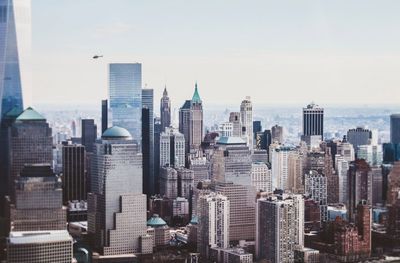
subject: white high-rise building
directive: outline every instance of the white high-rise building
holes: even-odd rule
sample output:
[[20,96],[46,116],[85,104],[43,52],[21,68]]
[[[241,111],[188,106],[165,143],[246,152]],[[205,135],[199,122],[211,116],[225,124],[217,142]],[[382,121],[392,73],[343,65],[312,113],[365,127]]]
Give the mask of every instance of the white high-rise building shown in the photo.
[[271,161],[272,183],[272,188],[275,189],[289,190],[289,165],[288,161],[289,159],[289,155],[292,150],[292,148],[284,146],[278,146],[271,150]]
[[15,107],[21,112],[24,108],[24,105],[31,105],[32,86],[31,51],[31,0],[0,0],[0,120],[3,115]]
[[92,192],[88,196],[88,230],[89,234],[93,235],[95,242],[95,247],[101,255],[105,256],[151,252],[142,250],[148,247],[147,242],[153,242],[146,237],[146,196],[142,194],[142,156],[140,152],[139,147],[133,140],[129,132],[124,128],[113,126],[105,131],[102,136],[102,140],[95,143],[95,150],[93,154],[91,177],[91,188]]
[[218,129],[219,135],[219,137],[232,137],[233,135],[233,128],[234,124],[231,122],[224,122],[219,125],[219,131]]
[[230,202],[226,196],[212,192],[212,193],[206,195],[200,196],[198,203],[198,240],[197,244],[198,250],[202,257],[207,258],[209,257],[209,252],[210,248],[227,248],[229,245],[229,221],[230,217],[229,213],[230,209]]
[[240,108],[240,113],[242,128],[242,137],[246,140],[247,144],[247,145],[252,152],[253,148],[253,136],[254,138],[253,131],[253,118],[252,103],[249,96],[247,96],[242,102]]
[[305,176],[305,194],[315,201],[319,202],[320,210],[320,216],[322,221],[327,221],[327,180],[326,176],[323,175],[314,170],[312,170],[307,174]]
[[354,161],[355,159],[355,152],[354,148],[352,144],[348,142],[346,138],[344,138],[343,141],[338,143],[337,148],[337,154],[338,154],[344,157],[344,159],[348,162]]
[[335,159],[336,163],[335,168],[336,166],[336,172],[338,176],[338,180],[339,198],[339,202],[344,204],[348,202],[348,175],[347,175],[349,168],[349,163],[344,157],[340,155],[336,155]]
[[241,117],[241,113],[239,112],[230,112],[229,121],[233,125],[232,136],[235,137],[241,137],[242,135],[242,130]]
[[268,167],[264,162],[255,162],[257,163],[252,163],[252,170],[251,175],[252,185],[256,190],[257,191],[261,191],[269,193],[272,192],[272,176],[271,171]]
[[175,128],[167,127],[164,132],[161,133],[160,138],[160,167],[167,165],[177,168],[185,166],[185,139],[183,134],[179,133]]
[[294,252],[296,247],[303,247],[304,243],[304,201],[302,195],[286,194],[274,195],[267,198],[259,199],[257,203],[256,222],[256,254],[257,260],[265,259],[269,262],[273,263],[288,262],[294,262]]
[[382,145],[359,145],[357,151],[357,158],[359,159],[363,159],[367,161],[369,165],[374,166],[378,166],[382,164],[383,158],[383,154]]

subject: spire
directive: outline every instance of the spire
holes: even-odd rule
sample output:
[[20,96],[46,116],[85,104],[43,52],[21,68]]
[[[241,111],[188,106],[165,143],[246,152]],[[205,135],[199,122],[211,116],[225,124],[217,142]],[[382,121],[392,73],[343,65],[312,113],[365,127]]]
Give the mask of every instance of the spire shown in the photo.
[[201,99],[199,94],[198,92],[197,81],[195,84],[195,90],[192,98],[192,102],[199,103],[201,103]]
[[168,96],[168,91],[167,93],[166,84],[163,92],[163,96]]

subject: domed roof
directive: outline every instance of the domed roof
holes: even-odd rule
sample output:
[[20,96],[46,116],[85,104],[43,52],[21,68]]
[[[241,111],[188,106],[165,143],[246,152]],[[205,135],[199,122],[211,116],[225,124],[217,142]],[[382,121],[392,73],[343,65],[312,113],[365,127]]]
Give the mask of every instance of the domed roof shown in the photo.
[[190,224],[195,225],[199,224],[198,223],[198,217],[197,216],[193,216],[190,222]]
[[105,139],[129,139],[131,138],[131,134],[124,128],[117,126],[113,126],[104,131],[103,135],[102,133],[102,138]]
[[153,214],[153,215],[147,222],[147,226],[154,227],[158,227],[165,226],[168,224],[161,218],[160,218],[158,214]]
[[21,113],[16,119],[16,120],[21,121],[45,121],[46,119],[40,114],[32,108],[30,107],[29,107]]

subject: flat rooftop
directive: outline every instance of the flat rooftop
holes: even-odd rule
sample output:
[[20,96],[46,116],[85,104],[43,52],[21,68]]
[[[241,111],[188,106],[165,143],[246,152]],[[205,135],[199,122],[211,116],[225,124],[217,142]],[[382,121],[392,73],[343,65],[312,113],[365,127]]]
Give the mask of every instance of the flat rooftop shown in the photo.
[[67,230],[57,230],[55,231],[20,231],[10,232],[9,238],[8,239],[10,244],[27,244],[46,243],[55,242],[72,241],[72,237],[69,234]]

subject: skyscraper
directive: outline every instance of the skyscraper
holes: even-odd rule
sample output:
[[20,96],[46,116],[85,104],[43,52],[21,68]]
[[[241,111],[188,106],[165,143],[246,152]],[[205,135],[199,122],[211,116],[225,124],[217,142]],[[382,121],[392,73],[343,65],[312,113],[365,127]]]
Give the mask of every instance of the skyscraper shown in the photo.
[[162,99],[161,97],[160,108],[161,126],[161,130],[164,131],[167,126],[168,128],[171,124],[171,102],[169,96],[168,98],[168,93],[166,87],[164,88]]
[[210,248],[216,247],[221,248],[227,248],[229,245],[229,222],[230,218],[229,213],[230,207],[230,203],[227,197],[220,194],[212,193],[206,195],[200,196],[198,206],[198,233],[197,248],[202,257],[207,258],[209,257]]
[[392,114],[390,117],[390,141],[391,143],[400,144],[400,114]]
[[319,203],[320,211],[320,220],[323,221],[327,221],[327,177],[322,174],[321,174],[314,170],[311,170],[310,172],[305,175],[304,183],[305,187],[305,194],[309,196],[310,198]]
[[93,155],[91,179],[92,191],[88,196],[88,233],[93,236],[95,243],[95,249],[103,256],[127,254],[144,252],[143,249],[147,247],[146,230],[146,196],[142,194],[142,157],[138,145],[133,141],[129,132],[124,128],[113,126],[103,133],[101,141],[96,142]]
[[253,121],[253,141],[256,137],[256,135],[257,133],[262,131],[262,128],[261,121]]
[[[154,193],[154,187],[155,183],[154,178],[154,121],[154,109],[153,105],[154,101],[154,93],[153,89],[146,89],[148,88],[142,90],[142,105],[143,109],[147,109],[147,118],[144,116],[142,116],[142,127],[147,129],[142,129],[142,133],[146,130],[146,134],[142,134],[142,142],[143,160],[147,165],[147,167],[143,167],[147,172],[148,170],[148,175],[143,175],[148,179],[147,188],[148,189],[144,189],[146,194],[150,194]],[[144,141],[146,136],[146,144]],[[145,155],[144,153],[148,153]]]
[[306,108],[303,108],[303,137],[320,136],[321,141],[323,139],[324,125],[324,109],[320,107],[314,103],[310,103]]
[[352,144],[354,149],[357,151],[359,146],[363,145],[367,145],[371,143],[372,135],[372,131],[368,129],[366,129],[362,127],[358,127],[354,129],[349,129],[347,133],[347,138],[348,142]]
[[101,128],[101,132],[104,133],[104,132],[108,127],[108,100],[102,100],[101,117],[101,121],[102,125]]
[[263,199],[259,199],[257,203],[256,228],[256,252],[257,260],[267,259],[270,263],[287,262],[294,262],[294,252],[295,248],[304,244],[304,201],[302,195],[291,195],[284,194],[280,195],[276,195]]
[[182,107],[180,108],[179,113],[179,132],[183,134],[185,139],[185,153],[189,153],[190,149],[190,121],[191,109],[190,111],[191,106],[191,102],[190,100],[186,100]]
[[32,82],[31,77],[30,57],[31,45],[31,0],[1,0],[0,3],[0,120],[4,114],[14,108],[22,111],[24,102],[30,104],[30,101],[26,101],[30,95]]
[[13,195],[10,205],[10,227],[11,231],[35,231],[58,230],[66,230],[67,222],[66,209],[62,204],[62,183],[60,179],[55,176],[50,166],[45,164],[25,165],[16,181]]
[[25,164],[52,164],[53,157],[52,146],[53,146],[52,131],[44,117],[33,109],[29,107],[19,115],[16,118],[8,131],[8,146],[9,184],[9,189],[13,189],[14,180],[18,177]]
[[231,112],[229,118],[229,122],[232,123],[233,127],[232,136],[235,137],[241,137],[242,135],[242,131],[241,116],[240,118],[241,113],[239,112]]
[[162,131],[161,129],[161,125],[160,118],[154,118],[154,177],[155,193],[159,193],[159,184],[160,166],[160,136]]
[[277,143],[282,144],[284,143],[283,138],[283,127],[276,124],[276,125],[271,128],[271,138],[272,142],[273,142]]
[[142,68],[140,63],[113,63],[109,65],[109,101],[112,118],[112,125],[122,127],[128,130],[134,140],[136,140],[140,145],[141,141],[141,123],[142,101]]
[[253,117],[252,104],[248,95],[242,102],[240,106],[240,112],[242,128],[242,135],[246,140],[248,146],[251,151],[253,150]]
[[189,145],[190,149],[194,149],[196,150],[200,149],[201,144],[203,139],[203,128],[204,130],[203,121],[203,112],[202,101],[198,92],[197,81],[195,85],[195,89],[191,102],[190,111],[189,140]]
[[87,185],[86,154],[85,147],[82,145],[64,143],[62,147],[62,156],[63,178],[63,203],[66,204],[70,201],[77,200],[79,201],[83,200],[87,200]]
[[173,128],[168,126],[165,131],[161,133],[160,138],[160,142],[159,147],[160,151],[160,167],[167,165],[177,168],[185,166],[185,140],[184,136]]
[[82,141],[82,145],[84,145],[87,152],[93,152],[93,146],[96,140],[97,136],[97,126],[94,121],[93,119],[82,119],[82,133],[81,137]]

